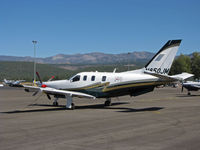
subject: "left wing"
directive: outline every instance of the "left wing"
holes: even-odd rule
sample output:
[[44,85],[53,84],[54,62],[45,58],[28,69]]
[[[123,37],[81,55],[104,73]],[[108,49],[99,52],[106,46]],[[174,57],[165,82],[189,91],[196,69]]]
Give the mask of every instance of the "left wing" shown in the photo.
[[45,88],[33,86],[29,86],[23,85],[25,89],[25,91],[32,92],[43,92],[48,95],[48,94],[51,95],[61,95],[65,96],[68,95],[72,97],[75,96],[79,97],[92,98],[94,99],[97,98],[91,95],[79,92],[70,91],[66,90],[59,90],[54,88],[46,87]]

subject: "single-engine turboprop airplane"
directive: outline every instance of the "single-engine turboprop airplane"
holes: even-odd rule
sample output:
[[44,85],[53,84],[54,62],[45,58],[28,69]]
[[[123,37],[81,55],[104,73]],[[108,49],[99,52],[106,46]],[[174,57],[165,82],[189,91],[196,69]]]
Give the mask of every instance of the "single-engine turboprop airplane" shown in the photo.
[[[45,82],[42,82],[40,78],[38,72],[37,74],[40,81],[40,87],[34,86],[28,86],[24,85],[25,91],[30,92],[36,92],[32,95],[36,95],[39,91],[45,93],[50,100],[52,94],[55,99],[52,105],[58,105],[57,98],[66,98],[66,108],[71,109],[75,108],[73,101],[73,97],[78,96],[76,97],[97,98],[106,98],[105,106],[111,106],[111,97],[117,97],[125,95],[136,96],[147,93],[153,91],[156,86],[163,85],[172,82],[184,79],[184,75],[180,76],[178,75],[172,76],[168,76],[171,66],[181,42],[181,40],[169,40],[150,61],[146,64],[144,68],[136,70],[117,73],[115,72],[82,72],[77,74],[68,80],[61,80]],[[187,77],[192,75],[186,73]]]

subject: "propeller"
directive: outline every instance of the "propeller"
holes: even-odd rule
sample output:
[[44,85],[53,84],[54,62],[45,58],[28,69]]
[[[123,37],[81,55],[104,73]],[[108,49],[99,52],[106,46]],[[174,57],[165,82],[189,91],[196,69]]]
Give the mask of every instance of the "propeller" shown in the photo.
[[[45,88],[48,87],[44,84],[43,83],[38,72],[36,72],[36,74],[41,84],[41,87]],[[48,99],[51,100],[51,98],[49,94],[46,94]],[[34,93],[33,96],[37,95],[38,91]],[[49,80],[51,80],[55,77],[53,75]]]

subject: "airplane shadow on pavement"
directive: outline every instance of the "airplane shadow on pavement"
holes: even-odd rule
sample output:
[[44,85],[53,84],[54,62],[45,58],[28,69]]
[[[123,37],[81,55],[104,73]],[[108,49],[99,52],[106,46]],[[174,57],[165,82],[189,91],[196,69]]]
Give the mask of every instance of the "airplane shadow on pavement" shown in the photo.
[[196,94],[192,94],[190,95],[184,94],[186,95],[177,95],[177,97],[195,97],[200,96],[200,95]]
[[[104,106],[104,104],[97,104],[91,105],[77,106],[76,105],[75,110],[88,109],[108,109],[119,110],[115,112],[136,112],[153,111],[157,111],[162,109],[165,107],[154,107],[142,108],[132,109],[134,108],[120,107],[113,107],[111,106],[116,106],[125,104],[129,104],[126,102],[118,102],[116,103],[112,103],[112,105],[107,107]],[[49,107],[51,108],[47,108],[31,109],[27,107],[27,109],[21,110],[15,110],[11,111],[1,112],[0,113],[14,114],[15,113],[24,113],[35,112],[52,111],[63,111],[68,110],[67,108],[66,110],[65,105],[53,106],[54,105],[42,104],[32,104],[28,106],[34,107],[35,106]],[[72,110],[70,110],[70,111],[74,111]]]

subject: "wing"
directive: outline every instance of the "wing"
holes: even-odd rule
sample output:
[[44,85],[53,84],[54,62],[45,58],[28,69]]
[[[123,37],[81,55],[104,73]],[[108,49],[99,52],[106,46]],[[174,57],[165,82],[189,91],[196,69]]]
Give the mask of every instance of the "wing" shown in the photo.
[[48,94],[51,95],[60,95],[64,96],[69,95],[73,97],[74,96],[79,97],[92,98],[94,99],[97,98],[91,95],[79,92],[70,91],[66,90],[60,90],[53,88],[47,87],[45,88],[33,86],[28,86],[24,85],[25,91],[31,92],[35,92],[39,91],[44,93],[48,95]]

